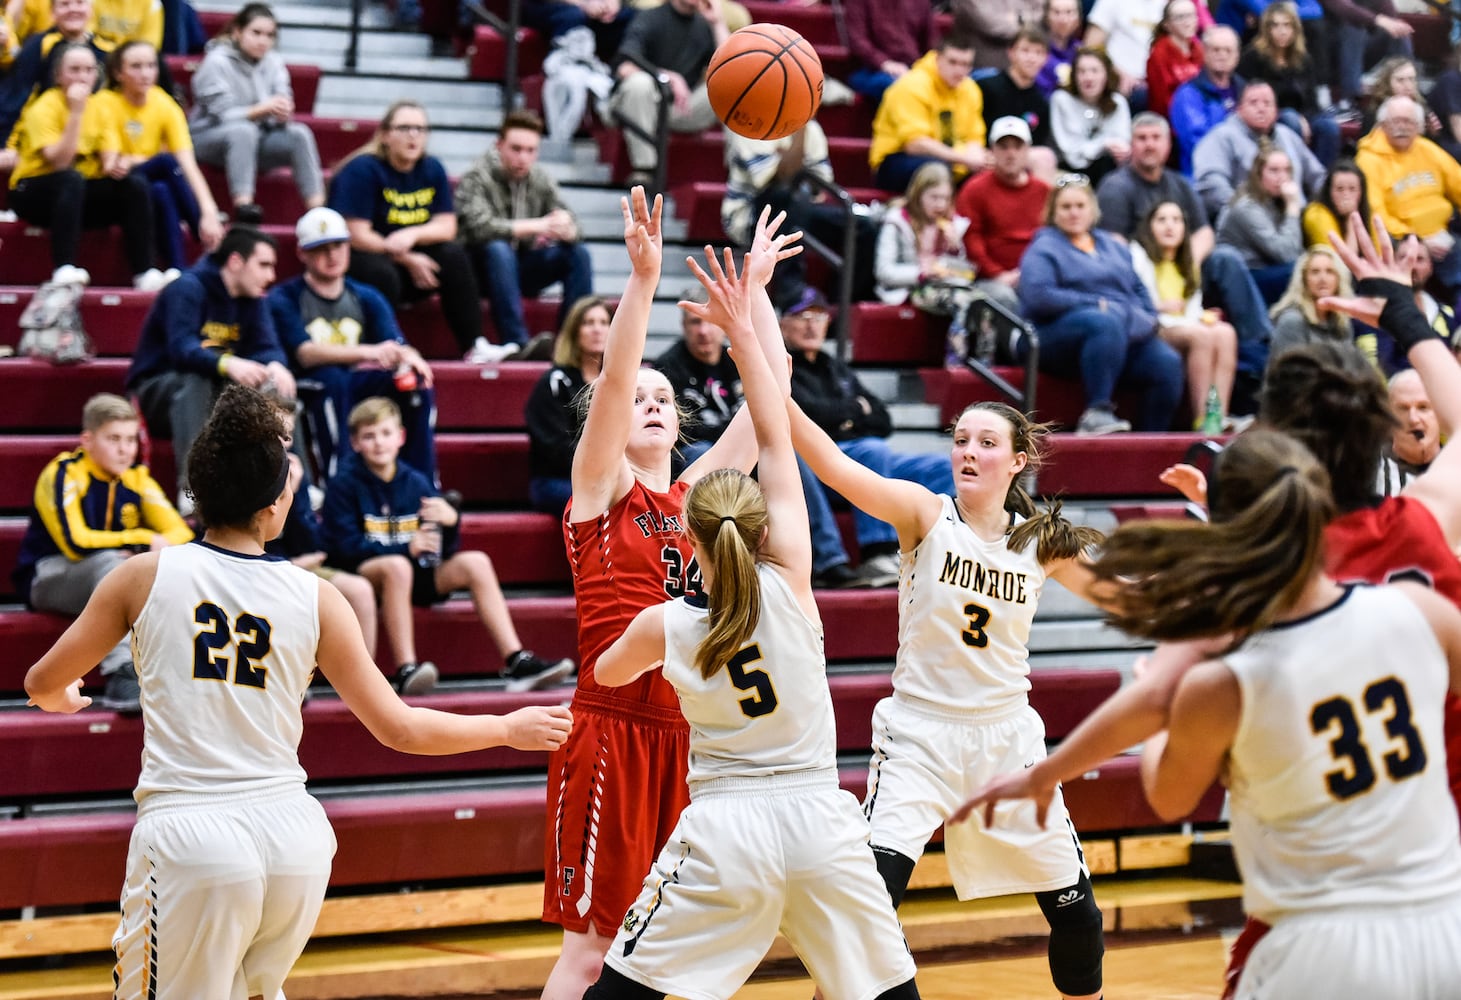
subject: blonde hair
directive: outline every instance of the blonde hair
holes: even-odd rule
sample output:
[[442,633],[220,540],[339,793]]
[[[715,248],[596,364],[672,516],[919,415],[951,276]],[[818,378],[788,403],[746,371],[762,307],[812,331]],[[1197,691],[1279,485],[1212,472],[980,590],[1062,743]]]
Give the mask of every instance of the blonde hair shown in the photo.
[[1349,317],[1339,314],[1332,314],[1328,324],[1319,317],[1317,302],[1308,291],[1306,270],[1316,256],[1328,256],[1335,267],[1338,278],[1337,296],[1348,297],[1353,294],[1351,276],[1337,252],[1330,247],[1316,244],[1305,251],[1295,262],[1289,283],[1283,295],[1270,310],[1270,316],[1275,318],[1288,308],[1298,308],[1311,326],[1322,327],[1328,325],[1344,340],[1348,341],[1352,329]]
[[402,421],[401,411],[396,403],[390,399],[376,396],[367,398],[356,404],[350,411],[348,417],[348,430],[353,435],[362,429],[393,418],[398,424]]
[[[1275,0],[1261,14],[1257,37],[1252,46],[1267,59],[1276,62],[1282,57],[1282,65],[1291,67],[1302,66],[1309,61],[1302,24],[1297,7],[1291,0]],[[1278,50],[1271,42],[1270,34],[1273,22],[1280,16],[1287,16],[1293,28],[1293,37],[1287,52]]]
[[931,188],[942,185],[952,188],[952,177],[948,168],[943,163],[935,161],[922,165],[912,176],[904,196],[901,202],[916,230],[920,231],[937,220],[925,215],[922,206],[923,195]]
[[582,368],[583,354],[579,340],[579,333],[588,313],[595,307],[603,307],[612,321],[614,310],[608,300],[599,296],[585,296],[575,302],[566,315],[555,340],[552,359],[553,364],[562,367]]
[[111,393],[98,393],[90,398],[84,405],[82,415],[82,425],[84,431],[95,431],[111,421],[138,421],[139,417],[135,408],[125,397]]
[[[349,153],[336,164],[336,171],[362,155],[370,155],[384,161],[388,158],[385,142],[385,136],[393,124],[396,115],[400,110],[412,109],[416,110],[429,119],[427,109],[422,103],[412,99],[400,99],[388,106],[369,140]],[[423,160],[427,154],[423,151]]]
[[756,554],[769,521],[765,496],[759,484],[738,469],[717,469],[699,480],[686,495],[683,507],[686,529],[710,564],[714,576],[709,598],[709,632],[696,649],[695,662],[703,678],[709,679],[722,669],[751,636],[760,620],[761,600]]

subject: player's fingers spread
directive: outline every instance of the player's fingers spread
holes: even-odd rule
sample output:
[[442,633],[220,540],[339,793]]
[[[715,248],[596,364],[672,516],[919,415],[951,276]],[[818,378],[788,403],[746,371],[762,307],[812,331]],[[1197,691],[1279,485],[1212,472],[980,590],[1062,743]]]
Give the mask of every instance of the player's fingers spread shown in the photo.
[[725,247],[722,252],[724,261],[724,270],[728,281],[733,282],[737,280],[737,272],[733,250],[729,247]]

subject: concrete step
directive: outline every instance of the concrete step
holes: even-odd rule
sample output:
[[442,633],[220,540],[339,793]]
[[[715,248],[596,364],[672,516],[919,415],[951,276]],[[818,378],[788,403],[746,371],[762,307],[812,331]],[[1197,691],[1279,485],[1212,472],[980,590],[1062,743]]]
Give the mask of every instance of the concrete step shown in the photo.
[[[347,0],[313,0],[309,4],[291,3],[271,5],[280,24],[286,30],[293,26],[324,26],[348,28],[351,22],[351,3]],[[392,23],[390,15],[384,4],[368,3],[362,12],[361,27],[372,29],[389,29]],[[200,0],[193,5],[200,11],[219,11],[232,14],[238,10],[238,4],[222,0]]]
[[[365,69],[389,69],[395,73],[397,59],[423,60],[432,58],[432,40],[426,35],[390,31],[371,30],[360,32],[359,57]],[[281,30],[278,50],[291,62],[307,61],[314,62],[320,57],[345,52],[349,42],[348,28],[326,27],[287,27]],[[462,62],[455,59],[443,61]]]
[[317,107],[345,106],[374,109],[368,113],[343,114],[339,117],[356,117],[379,118],[386,108],[396,100],[407,98],[419,101],[430,110],[433,120],[448,107],[502,108],[501,89],[498,85],[462,79],[413,79],[401,74],[360,73],[350,74],[331,72],[322,78],[317,99]]

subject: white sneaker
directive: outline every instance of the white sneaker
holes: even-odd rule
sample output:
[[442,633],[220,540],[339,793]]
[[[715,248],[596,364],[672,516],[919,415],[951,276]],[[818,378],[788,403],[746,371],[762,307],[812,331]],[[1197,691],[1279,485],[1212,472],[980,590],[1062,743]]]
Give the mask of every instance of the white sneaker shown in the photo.
[[515,356],[519,350],[519,346],[515,344],[500,345],[492,344],[484,338],[478,337],[473,346],[464,356],[463,360],[470,363],[485,364],[496,364]]
[[878,588],[890,587],[898,584],[900,573],[900,561],[898,555],[886,553],[863,561],[859,568],[859,574],[867,587]]
[[58,284],[70,284],[89,285],[91,280],[88,270],[76,266],[67,264],[59,267],[54,270],[51,281]]
[[175,267],[171,267],[162,272],[162,276],[164,280],[164,285],[169,284],[178,279],[181,275],[181,270]]
[[155,268],[151,268],[146,271],[134,277],[134,289],[150,293],[159,291],[169,283],[163,272]]

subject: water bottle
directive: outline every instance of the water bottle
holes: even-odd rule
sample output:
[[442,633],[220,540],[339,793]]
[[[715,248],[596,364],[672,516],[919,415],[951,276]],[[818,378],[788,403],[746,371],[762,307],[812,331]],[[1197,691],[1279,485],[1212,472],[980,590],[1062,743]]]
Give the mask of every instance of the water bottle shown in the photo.
[[439,525],[433,521],[423,520],[419,523],[417,531],[424,539],[433,537],[437,538],[437,547],[433,549],[421,550],[416,557],[417,565],[424,569],[433,569],[440,566],[441,562],[440,543],[441,530]]
[[1224,421],[1219,391],[1214,383],[1209,389],[1206,400],[1205,410],[1201,424],[1201,433],[1211,435],[1220,434],[1223,429]]

